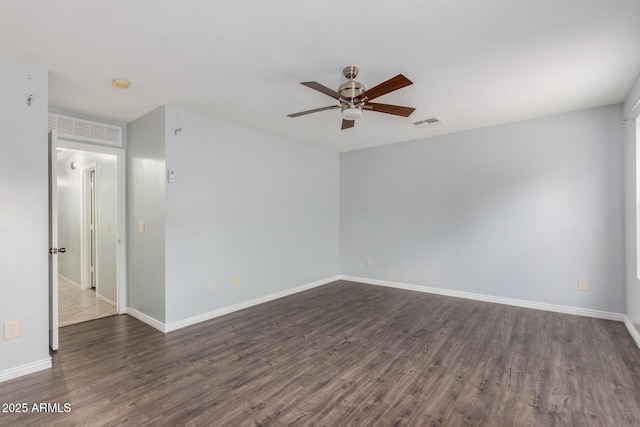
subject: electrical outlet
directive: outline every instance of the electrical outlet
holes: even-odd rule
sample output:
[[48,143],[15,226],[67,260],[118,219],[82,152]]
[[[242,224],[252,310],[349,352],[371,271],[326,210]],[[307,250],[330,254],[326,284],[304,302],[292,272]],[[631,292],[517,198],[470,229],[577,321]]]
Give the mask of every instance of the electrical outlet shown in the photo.
[[584,278],[579,278],[578,281],[578,290],[584,291],[588,291],[589,289],[589,283],[588,279]]
[[233,286],[235,287],[239,286],[239,280],[236,276],[234,279],[233,277]]
[[367,261],[367,267],[373,267],[373,260],[370,258],[368,258]]
[[19,319],[14,321],[8,321],[4,323],[4,340],[7,340],[20,337],[21,333],[20,327],[20,323]]
[[213,282],[210,282],[210,281],[206,283],[206,293],[208,294],[212,294],[214,291],[214,287]]

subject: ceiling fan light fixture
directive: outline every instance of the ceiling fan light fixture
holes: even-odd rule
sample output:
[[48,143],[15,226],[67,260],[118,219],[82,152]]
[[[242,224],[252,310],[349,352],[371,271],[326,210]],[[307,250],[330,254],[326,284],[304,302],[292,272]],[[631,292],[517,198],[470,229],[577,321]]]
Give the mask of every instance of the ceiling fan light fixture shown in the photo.
[[362,108],[360,107],[353,106],[349,106],[347,107],[342,109],[342,118],[346,120],[350,120],[352,121],[357,119],[361,117],[362,115]]

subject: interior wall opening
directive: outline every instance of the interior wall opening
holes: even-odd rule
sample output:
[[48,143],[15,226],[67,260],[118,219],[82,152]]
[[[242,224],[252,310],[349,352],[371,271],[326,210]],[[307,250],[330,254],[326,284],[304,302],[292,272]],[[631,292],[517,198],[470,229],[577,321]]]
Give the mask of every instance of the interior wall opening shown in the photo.
[[97,153],[75,149],[58,148],[57,152],[58,174],[57,186],[58,202],[58,243],[67,250],[58,256],[58,318],[60,327],[117,314],[117,290],[118,280],[117,251],[118,239],[116,226],[118,213],[117,178],[117,155]]

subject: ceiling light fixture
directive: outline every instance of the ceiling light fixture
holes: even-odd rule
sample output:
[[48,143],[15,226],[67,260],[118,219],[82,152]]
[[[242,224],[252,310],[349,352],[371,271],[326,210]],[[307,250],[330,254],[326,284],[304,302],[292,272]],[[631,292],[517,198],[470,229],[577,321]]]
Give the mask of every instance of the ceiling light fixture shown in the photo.
[[353,105],[348,105],[342,108],[342,118],[345,120],[350,120],[352,121],[357,119],[361,117],[362,115],[362,107],[360,106],[356,106],[352,104]]
[[122,89],[126,89],[130,88],[130,82],[126,80],[122,79],[113,79],[112,83],[114,87],[116,87]]

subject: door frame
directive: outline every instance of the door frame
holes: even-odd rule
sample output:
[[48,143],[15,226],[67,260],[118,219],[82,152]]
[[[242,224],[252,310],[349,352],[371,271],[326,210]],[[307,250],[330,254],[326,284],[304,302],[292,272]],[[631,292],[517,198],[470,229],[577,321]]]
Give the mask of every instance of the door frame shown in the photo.
[[126,250],[127,246],[126,239],[126,173],[125,152],[124,148],[93,145],[88,143],[76,142],[58,137],[58,148],[63,148],[82,151],[112,155],[116,155],[117,169],[116,175],[117,183],[117,216],[116,220],[117,242],[116,248],[117,252],[116,259],[117,264],[116,309],[118,314],[126,314],[126,308],[127,285],[126,280]]
[[[97,177],[97,162],[92,162],[81,167],[82,179],[81,189],[82,193],[81,198],[82,207],[81,230],[80,236],[81,242],[80,258],[81,272],[81,280],[80,284],[82,289],[91,289],[91,276],[89,260],[91,252],[91,236],[87,229],[87,217],[91,215],[89,211],[88,206],[91,201],[87,199],[87,174],[92,171],[95,173],[94,177]],[[97,282],[97,267],[94,259],[94,281],[96,292],[98,288]],[[92,205],[94,220],[96,216],[97,201],[94,197]],[[94,240],[94,258],[97,259],[97,241]],[[94,239],[97,239],[96,221],[94,221]],[[94,178],[94,186],[93,190],[95,195],[97,192],[96,183]]]
[[[124,148],[103,146],[63,139],[56,135],[56,131],[51,131],[53,135],[50,145],[50,155],[57,160],[57,149],[61,148],[116,156],[117,169],[116,173],[117,187],[117,213],[115,229],[117,233],[116,256],[116,278],[117,282],[116,291],[116,310],[118,314],[125,314],[127,305],[126,256],[127,241],[126,230],[126,161]],[[58,325],[58,311],[57,290],[50,289],[49,295],[50,317],[49,327],[51,331],[53,325]],[[50,176],[50,197],[53,192],[57,192],[57,180]],[[57,349],[57,331],[52,335],[55,335],[55,343],[50,333],[50,344],[53,350]],[[51,226],[55,228],[55,235],[57,235],[57,221]],[[49,277],[51,284],[53,280],[57,284],[57,278]],[[58,213],[49,212],[56,218]],[[54,270],[50,269],[50,277]],[[57,263],[56,258],[52,257]]]
[[48,229],[49,251],[49,306],[49,343],[51,350],[56,351],[58,348],[58,330],[59,326],[58,309],[58,222],[57,218],[58,214],[57,187],[57,131],[51,130],[48,135],[48,158],[49,162],[48,167],[49,176],[48,183]]

